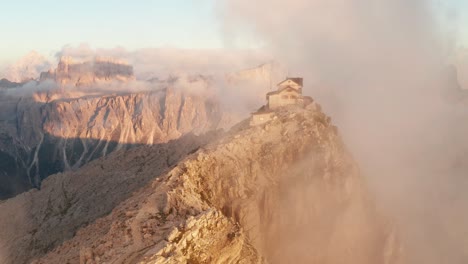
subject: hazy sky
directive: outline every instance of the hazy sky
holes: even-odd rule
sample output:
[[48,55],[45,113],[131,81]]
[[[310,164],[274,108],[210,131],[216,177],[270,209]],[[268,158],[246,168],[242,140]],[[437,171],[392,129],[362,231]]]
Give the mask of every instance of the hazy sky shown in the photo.
[[[3,12],[0,16],[0,31],[2,35],[0,43],[0,64],[14,60],[30,51],[35,50],[47,56],[51,56],[67,44],[77,45],[81,43],[88,43],[96,48],[109,48],[120,46],[130,49],[167,46],[185,48],[223,48],[225,43],[221,32],[221,24],[214,4],[216,0],[141,0],[136,1],[120,0],[82,0],[78,1],[60,0],[0,0],[0,8]],[[449,2],[453,6],[450,12],[440,12],[450,16],[457,14],[458,18],[459,30],[466,28],[462,35],[468,36],[468,28],[462,25],[468,25],[468,0],[437,0],[445,5]],[[464,43],[468,43],[468,37],[465,37]]]
[[58,50],[67,43],[75,45],[86,42],[97,48],[109,48],[120,46],[130,49],[151,47],[170,46],[193,48],[216,48],[221,46],[220,36],[212,0],[140,0],[136,1],[120,0],[82,0],[78,1],[60,0],[0,0],[2,13],[0,17],[0,31],[2,35],[0,43],[0,61],[7,60],[23,55],[33,49],[45,54],[51,53]]

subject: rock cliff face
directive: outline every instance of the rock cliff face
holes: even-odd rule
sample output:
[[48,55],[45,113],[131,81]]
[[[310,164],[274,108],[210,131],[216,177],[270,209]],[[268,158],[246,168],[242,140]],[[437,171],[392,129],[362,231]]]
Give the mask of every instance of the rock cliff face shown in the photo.
[[[48,178],[42,191],[32,191],[0,204],[1,212],[16,210],[15,219],[7,218],[5,213],[0,219],[0,230],[2,263],[17,263],[35,258],[34,263],[289,263],[381,263],[390,264],[401,263],[402,253],[395,230],[377,211],[354,162],[346,150],[329,118],[314,104],[305,109],[297,108],[281,109],[273,120],[262,126],[249,127],[247,121],[238,125],[222,138],[198,150],[163,174],[159,168],[160,156],[140,147],[129,152],[117,152],[107,158],[95,161],[69,176],[58,175]],[[118,204],[107,216],[96,219],[100,214],[86,212],[105,206],[107,211],[118,202],[108,204],[122,189],[106,188],[107,182],[114,182],[113,186],[132,182],[141,177],[153,180]],[[89,172],[100,168],[108,175],[93,182],[93,188],[88,187]],[[100,201],[81,199],[95,192]],[[80,219],[80,215],[93,215],[71,225],[69,219]],[[129,171],[132,181],[125,181],[129,177],[122,167]],[[64,239],[53,243],[57,237]]]
[[61,84],[70,84],[78,86],[84,86],[103,81],[115,80],[126,81],[134,79],[133,68],[132,66],[118,60],[110,58],[96,57],[93,61],[76,62],[72,57],[62,57],[60,60],[56,69],[47,72],[43,72],[40,77],[41,81],[48,79],[52,79]]
[[228,126],[233,122],[222,112],[219,101],[214,93],[201,93],[199,89],[215,89],[208,79],[201,76],[181,81],[176,78],[155,82],[136,82],[132,66],[116,59],[96,56],[88,61],[77,61],[70,57],[61,57],[56,69],[41,73],[40,82],[32,82],[17,88],[9,88],[14,84],[1,80],[0,85],[8,86],[0,91],[0,199],[8,198],[34,187],[39,188],[43,179],[52,174],[63,171],[75,170],[90,161],[108,154],[116,150],[125,149],[141,145],[150,145],[164,143],[190,133],[201,134],[211,130]]
[[185,93],[175,88],[169,88],[146,92],[112,94],[53,100],[46,99],[42,102],[29,98],[3,96],[0,108],[0,155],[3,161],[0,165],[0,198],[9,197],[32,187],[38,187],[43,179],[49,175],[64,170],[74,170],[90,161],[119,149],[126,149],[139,145],[149,145],[163,143],[191,132],[200,134],[222,126],[222,114],[219,106],[215,99]]

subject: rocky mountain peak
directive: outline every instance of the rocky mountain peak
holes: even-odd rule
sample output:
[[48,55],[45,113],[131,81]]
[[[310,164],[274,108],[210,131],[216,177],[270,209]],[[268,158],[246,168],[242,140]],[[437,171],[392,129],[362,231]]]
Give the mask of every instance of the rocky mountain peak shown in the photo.
[[100,82],[117,81],[127,81],[135,79],[133,70],[133,66],[130,65],[121,60],[113,58],[96,56],[93,59],[81,61],[69,56],[62,56],[59,61],[56,69],[51,71],[41,73],[40,81],[51,79],[62,85],[67,84],[78,86],[86,86]]
[[[315,103],[305,108],[294,106],[276,110],[270,122],[252,128],[246,119],[221,137],[190,152],[188,156],[174,159],[175,142],[169,144],[162,153],[153,147],[140,147],[127,152],[118,152],[89,164],[78,171],[51,176],[40,191],[32,191],[0,204],[0,211],[5,212],[0,219],[0,236],[13,243],[0,243],[1,261],[7,263],[21,263],[35,259],[33,263],[267,263],[321,263],[398,264],[402,257],[401,246],[394,228],[375,208],[356,164],[340,139],[337,129]],[[6,216],[13,211],[17,212],[14,219]]]

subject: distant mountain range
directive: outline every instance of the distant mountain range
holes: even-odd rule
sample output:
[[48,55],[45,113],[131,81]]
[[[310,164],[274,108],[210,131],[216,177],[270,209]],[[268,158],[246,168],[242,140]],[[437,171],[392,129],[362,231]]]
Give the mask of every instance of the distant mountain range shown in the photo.
[[40,73],[40,81],[42,81],[50,79],[62,85],[67,84],[71,84],[75,86],[83,86],[90,85],[97,82],[115,80],[124,81],[135,80],[133,67],[124,62],[111,58],[96,57],[90,61],[76,61],[71,57],[61,57],[58,64],[57,69]]
[[[143,145],[161,144],[191,133],[198,135],[221,128],[227,128],[246,116],[239,113],[239,102],[235,101],[236,96],[242,95],[243,101],[247,101],[246,95],[251,96],[254,102],[251,110],[263,102],[263,94],[267,91],[272,72],[271,66],[264,65],[234,74],[227,74],[224,86],[209,76],[173,76],[168,79],[154,79],[144,82],[136,82],[132,65],[112,58],[96,57],[90,60],[81,61],[68,57],[62,57],[56,68],[41,73],[33,79],[38,80],[21,87],[24,83],[11,82],[5,79],[0,82],[0,86],[6,88],[0,91],[0,157],[4,160],[0,164],[0,199],[11,197],[30,188],[39,188],[46,177],[57,172],[75,170],[93,160],[118,150]],[[250,81],[258,85],[258,97],[251,86],[244,86]],[[222,98],[219,93],[229,91],[229,96]],[[243,111],[244,115],[250,111]]]

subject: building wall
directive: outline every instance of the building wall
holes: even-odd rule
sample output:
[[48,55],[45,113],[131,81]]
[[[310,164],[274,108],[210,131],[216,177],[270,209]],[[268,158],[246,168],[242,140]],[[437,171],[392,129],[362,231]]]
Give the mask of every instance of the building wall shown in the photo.
[[250,125],[254,126],[256,125],[260,125],[265,123],[271,120],[272,114],[273,113],[266,113],[264,114],[256,114],[252,115],[252,119],[251,120]]
[[290,80],[284,82],[279,85],[278,84],[278,89],[281,89],[289,86],[297,90],[300,90],[302,87],[294,82]]
[[300,100],[301,96],[300,94],[295,91],[285,91],[278,94],[270,95],[269,98],[269,107],[270,109],[274,109],[282,106],[298,104]]

